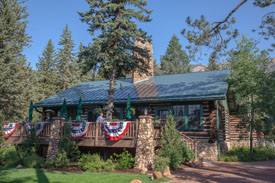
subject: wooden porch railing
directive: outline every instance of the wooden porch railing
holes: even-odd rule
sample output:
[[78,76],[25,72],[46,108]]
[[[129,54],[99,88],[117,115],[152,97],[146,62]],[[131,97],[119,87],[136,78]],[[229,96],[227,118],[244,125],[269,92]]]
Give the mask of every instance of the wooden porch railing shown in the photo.
[[[88,131],[84,137],[84,139],[92,139],[96,141],[103,140],[108,140],[106,136],[103,128],[103,124],[98,122],[91,122],[91,126],[88,130]],[[134,121],[131,121],[129,127],[127,131],[121,139],[124,140],[136,140],[138,137],[138,130],[139,132],[138,125],[138,120]],[[27,133],[25,126],[25,123],[18,123],[18,127],[13,134],[9,137],[8,138],[12,137],[13,138],[20,138],[20,142],[22,142],[25,137],[26,139]],[[44,139],[49,139],[50,137],[51,131],[51,127],[52,123],[51,122],[47,122],[45,127],[38,137]],[[156,124],[154,130],[154,138],[155,140],[159,140],[161,135],[161,126]],[[62,135],[63,137],[65,131],[65,127],[67,123],[63,123],[61,132],[60,136],[62,139]]]

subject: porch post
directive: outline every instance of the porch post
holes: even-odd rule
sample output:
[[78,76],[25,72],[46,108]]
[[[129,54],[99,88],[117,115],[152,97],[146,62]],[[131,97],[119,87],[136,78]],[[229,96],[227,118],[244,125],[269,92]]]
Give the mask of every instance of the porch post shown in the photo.
[[62,123],[63,123],[65,119],[61,117],[54,117],[53,120],[52,124],[50,128],[50,132],[49,145],[48,147],[46,161],[54,160],[59,151],[59,143],[61,139],[62,135]]
[[135,162],[135,168],[141,170],[141,173],[146,173],[148,169],[152,169],[153,167],[154,155],[155,157],[154,148],[154,139],[153,132],[154,128],[153,123],[153,117],[151,116],[147,116],[143,115],[145,116],[139,116],[139,121],[138,126],[139,132],[138,130],[136,151]]
[[218,156],[218,160],[220,160],[220,145],[219,130],[220,132],[219,125],[220,121],[219,120],[219,108],[218,101],[216,101],[216,118],[217,132],[217,142]]

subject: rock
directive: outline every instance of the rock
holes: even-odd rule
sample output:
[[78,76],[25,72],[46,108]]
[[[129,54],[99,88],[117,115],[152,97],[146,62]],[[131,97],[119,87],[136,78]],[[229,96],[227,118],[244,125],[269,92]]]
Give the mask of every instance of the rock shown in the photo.
[[16,166],[17,169],[22,168],[24,167],[20,164]]
[[203,163],[202,162],[198,160],[195,160],[191,163],[191,167],[203,167]]
[[141,170],[142,175],[143,174],[146,174],[147,170],[147,168],[143,167]]
[[133,180],[129,183],[141,183],[143,182],[137,179],[134,180]]
[[170,176],[171,174],[169,166],[166,166],[163,170],[162,175],[165,176]]
[[157,171],[154,171],[153,173],[154,179],[161,179],[163,177],[161,172]]

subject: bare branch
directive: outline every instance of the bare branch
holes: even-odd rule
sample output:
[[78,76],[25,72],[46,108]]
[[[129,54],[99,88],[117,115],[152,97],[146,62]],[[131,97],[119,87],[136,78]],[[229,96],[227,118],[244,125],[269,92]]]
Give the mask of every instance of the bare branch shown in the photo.
[[244,0],[234,8],[227,16],[223,21],[217,22],[212,23],[212,24],[216,24],[215,27],[214,27],[208,32],[210,33],[214,30],[219,29],[219,26],[224,23],[228,21],[228,20],[236,10],[240,8],[240,6],[242,6],[245,2],[246,4],[247,0]]

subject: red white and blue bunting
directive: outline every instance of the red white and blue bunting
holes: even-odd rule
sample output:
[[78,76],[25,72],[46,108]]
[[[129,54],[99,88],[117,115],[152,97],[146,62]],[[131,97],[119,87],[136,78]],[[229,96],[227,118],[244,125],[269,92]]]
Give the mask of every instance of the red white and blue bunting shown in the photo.
[[13,134],[16,129],[18,126],[18,124],[16,123],[5,123],[3,124],[4,132],[4,137],[8,137]]
[[[36,130],[36,135],[38,136],[43,130],[46,126],[46,122],[39,122],[35,123],[36,127],[35,126]],[[30,123],[26,123],[26,129],[29,134],[30,132],[30,131],[33,127],[34,126]]]
[[112,141],[116,141],[120,139],[121,139],[128,129],[130,125],[130,122],[105,122],[103,123],[104,127],[104,130],[106,135],[108,139]]
[[71,126],[71,137],[75,138],[75,140],[77,140],[84,137],[90,128],[91,124],[90,122],[86,122],[84,123],[72,123]]

